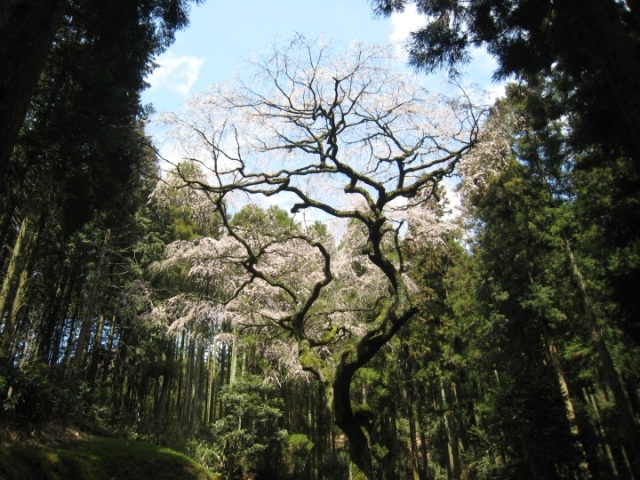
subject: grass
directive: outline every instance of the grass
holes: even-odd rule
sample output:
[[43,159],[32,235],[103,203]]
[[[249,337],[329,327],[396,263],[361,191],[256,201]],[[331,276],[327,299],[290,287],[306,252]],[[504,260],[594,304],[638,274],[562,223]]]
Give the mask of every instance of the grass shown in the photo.
[[177,452],[142,441],[110,438],[93,437],[87,440],[77,441],[55,446],[29,445],[18,445],[0,449],[0,480],[135,480],[216,480],[216,476],[196,463],[188,457]]

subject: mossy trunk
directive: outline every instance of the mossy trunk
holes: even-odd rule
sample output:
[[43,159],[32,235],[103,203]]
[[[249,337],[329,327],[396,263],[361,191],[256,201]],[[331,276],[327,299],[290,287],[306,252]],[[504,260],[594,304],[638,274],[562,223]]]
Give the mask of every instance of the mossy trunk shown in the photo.
[[375,413],[360,407],[351,400],[351,384],[354,376],[358,369],[364,366],[396,333],[416,312],[415,308],[411,306],[406,296],[399,296],[394,303],[385,308],[378,318],[379,327],[367,333],[359,342],[356,347],[348,350],[343,353],[335,370],[332,386],[333,396],[332,406],[335,424],[345,433],[349,442],[349,452],[351,460],[369,479],[375,479],[373,461],[371,451],[370,434],[375,418]]
[[18,297],[16,305],[15,297],[25,293],[30,253],[31,249],[35,243],[37,235],[35,224],[27,214],[20,224],[20,228],[12,250],[0,291],[0,317],[1,319],[11,299],[12,290],[16,290],[14,294],[14,301],[4,326],[0,349],[0,360],[10,361],[12,344],[17,326],[17,311],[16,307],[20,305],[22,300]]
[[336,424],[348,438],[350,459],[369,479],[373,479],[373,466],[367,426],[362,415],[354,411],[351,399],[350,388],[353,376],[359,367],[345,361],[345,354],[336,370],[335,380],[333,384],[333,398],[334,420]]

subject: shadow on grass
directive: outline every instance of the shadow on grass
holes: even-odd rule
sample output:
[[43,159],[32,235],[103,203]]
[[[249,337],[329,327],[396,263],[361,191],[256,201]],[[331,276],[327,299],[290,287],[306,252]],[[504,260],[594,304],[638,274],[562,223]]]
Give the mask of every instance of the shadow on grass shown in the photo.
[[118,479],[137,480],[213,480],[217,478],[214,474],[201,467],[188,457],[177,452],[142,441],[96,437],[86,440],[73,442],[53,447],[30,445],[21,445],[0,449],[0,479],[13,480],[108,480]]

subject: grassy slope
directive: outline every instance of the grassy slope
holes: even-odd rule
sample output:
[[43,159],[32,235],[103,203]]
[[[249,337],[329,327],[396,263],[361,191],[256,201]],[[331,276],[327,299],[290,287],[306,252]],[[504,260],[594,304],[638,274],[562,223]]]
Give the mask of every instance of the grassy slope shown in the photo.
[[183,455],[171,450],[140,441],[106,438],[91,438],[91,439],[51,447],[23,445],[0,449],[0,480],[111,480],[115,479],[138,480],[212,480],[216,477]]

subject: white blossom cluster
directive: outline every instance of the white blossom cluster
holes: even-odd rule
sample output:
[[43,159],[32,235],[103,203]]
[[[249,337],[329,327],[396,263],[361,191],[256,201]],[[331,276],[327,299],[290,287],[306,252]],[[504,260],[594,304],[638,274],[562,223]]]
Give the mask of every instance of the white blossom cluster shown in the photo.
[[[467,101],[454,101],[425,91],[415,76],[397,72],[392,49],[354,45],[345,56],[335,57],[330,46],[298,37],[288,47],[253,62],[253,76],[212,88],[191,98],[180,115],[172,114],[161,118],[173,140],[179,143],[191,167],[182,166],[153,192],[157,202],[175,205],[185,202],[197,216],[210,215],[212,206],[220,212],[222,229],[216,237],[171,243],[164,259],[153,267],[159,272],[180,268],[193,289],[192,295],[172,298],[157,309],[173,319],[174,330],[193,322],[227,321],[239,329],[251,329],[269,339],[266,354],[292,372],[304,372],[298,358],[302,344],[325,362],[335,352],[385,325],[384,313],[391,302],[399,305],[416,290],[407,275],[406,245],[442,245],[455,226],[442,220],[439,192],[441,180],[460,173],[461,160],[470,150],[480,159],[486,154],[475,149],[479,115]],[[291,220],[287,227],[270,218],[236,224],[232,219],[248,203],[264,205],[265,198],[298,215],[313,211],[347,225],[339,237],[330,232],[323,238]],[[464,178],[472,180],[483,173],[473,163],[463,169]],[[497,139],[483,148],[504,149]]]

